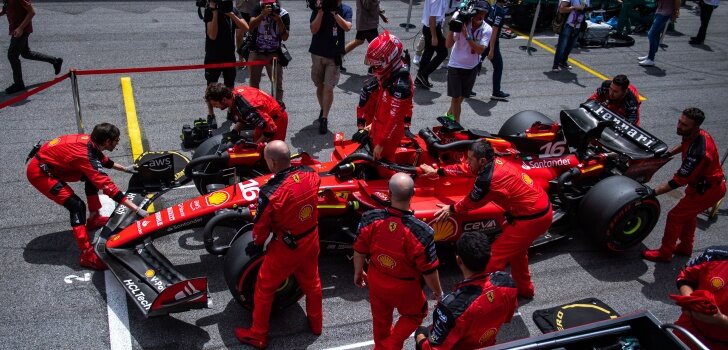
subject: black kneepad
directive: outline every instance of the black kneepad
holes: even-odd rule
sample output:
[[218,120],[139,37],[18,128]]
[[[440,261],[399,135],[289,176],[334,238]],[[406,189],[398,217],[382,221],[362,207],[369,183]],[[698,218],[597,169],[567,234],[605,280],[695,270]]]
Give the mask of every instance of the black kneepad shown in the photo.
[[86,221],[86,204],[75,194],[66,201],[63,206],[69,211],[70,215],[71,226],[85,225]]

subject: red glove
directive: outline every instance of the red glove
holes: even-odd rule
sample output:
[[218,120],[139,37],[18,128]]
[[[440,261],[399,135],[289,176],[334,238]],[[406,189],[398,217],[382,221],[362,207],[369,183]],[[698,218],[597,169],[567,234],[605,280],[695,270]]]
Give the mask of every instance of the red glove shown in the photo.
[[718,309],[714,295],[708,291],[702,290],[695,290],[689,296],[675,295],[670,295],[671,299],[675,300],[676,304],[685,310],[692,311],[708,315],[713,315],[717,313]]

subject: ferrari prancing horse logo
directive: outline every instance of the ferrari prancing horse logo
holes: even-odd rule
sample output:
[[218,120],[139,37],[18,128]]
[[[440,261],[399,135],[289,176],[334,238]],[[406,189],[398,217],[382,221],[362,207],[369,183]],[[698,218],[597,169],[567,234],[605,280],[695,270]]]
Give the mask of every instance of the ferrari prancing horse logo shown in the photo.
[[388,226],[390,231],[390,232],[394,232],[395,231],[397,227],[397,223],[393,222],[390,222]]
[[294,174],[292,177],[292,178],[295,183],[299,183],[301,182],[300,178],[298,174]]

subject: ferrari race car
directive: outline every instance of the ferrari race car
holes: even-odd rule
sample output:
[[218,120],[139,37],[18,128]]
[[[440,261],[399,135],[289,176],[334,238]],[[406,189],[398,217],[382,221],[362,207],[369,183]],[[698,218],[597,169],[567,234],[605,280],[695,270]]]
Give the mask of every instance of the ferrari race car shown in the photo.
[[[460,162],[472,142],[483,140],[492,144],[501,161],[514,163],[523,169],[523,175],[548,191],[554,211],[553,223],[548,232],[534,242],[534,246],[557,240],[579,232],[587,235],[596,244],[615,251],[625,250],[641,242],[652,231],[660,212],[659,202],[654,198],[643,198],[635,191],[670,159],[666,144],[595,103],[586,103],[577,109],[561,111],[560,126],[542,114],[532,111],[521,112],[510,118],[496,135],[477,130],[468,130],[449,120],[441,119],[441,126],[424,129],[403,139],[394,163],[374,161],[366,142],[360,143],[345,139],[342,133],[335,135],[335,147],[330,162],[319,162],[305,154],[295,157],[293,163],[310,166],[322,176],[319,194],[319,233],[322,249],[331,252],[350,252],[360,217],[365,210],[388,206],[388,178],[396,171],[414,175],[416,190],[411,206],[417,217],[433,227],[437,244],[451,244],[464,234],[478,231],[497,236],[505,219],[504,211],[493,204],[437,222],[433,221],[437,203],[455,203],[470,192],[474,179],[470,177],[430,179],[416,176],[419,164],[445,165]],[[203,195],[166,208],[141,220],[120,205],[100,234],[96,250],[145,316],[153,316],[208,306],[207,277],[186,278],[154,246],[154,238],[195,227],[203,227],[203,242],[209,254],[224,255],[224,277],[231,293],[243,307],[251,309],[255,281],[264,253],[249,257],[244,249],[251,240],[252,224],[260,188],[273,175],[265,174],[229,185],[223,168],[218,174],[223,183],[206,182]],[[185,165],[170,155],[161,155],[140,165],[140,173],[132,177],[127,194],[129,199],[144,207],[181,181],[171,170],[160,171],[163,164],[173,164],[177,170]],[[294,277],[289,277],[277,291],[275,307],[284,308],[294,303],[302,296]],[[233,179],[236,175],[234,168],[226,171]],[[221,235],[220,230],[235,234]]]

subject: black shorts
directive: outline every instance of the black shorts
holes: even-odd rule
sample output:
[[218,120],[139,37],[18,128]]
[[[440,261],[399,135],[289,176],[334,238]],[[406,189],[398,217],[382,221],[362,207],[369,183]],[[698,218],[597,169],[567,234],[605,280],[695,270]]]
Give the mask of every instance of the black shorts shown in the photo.
[[377,29],[368,29],[370,30],[357,31],[356,34],[355,39],[357,40],[370,42],[378,36],[379,34]]
[[447,95],[454,98],[463,97],[469,97],[475,82],[477,74],[476,68],[470,69],[455,68],[449,67],[447,75]]
[[205,69],[205,78],[208,84],[214,83],[218,82],[220,75],[223,75],[224,86],[225,85],[231,88],[235,85],[236,69],[233,67],[229,68],[219,68]]

